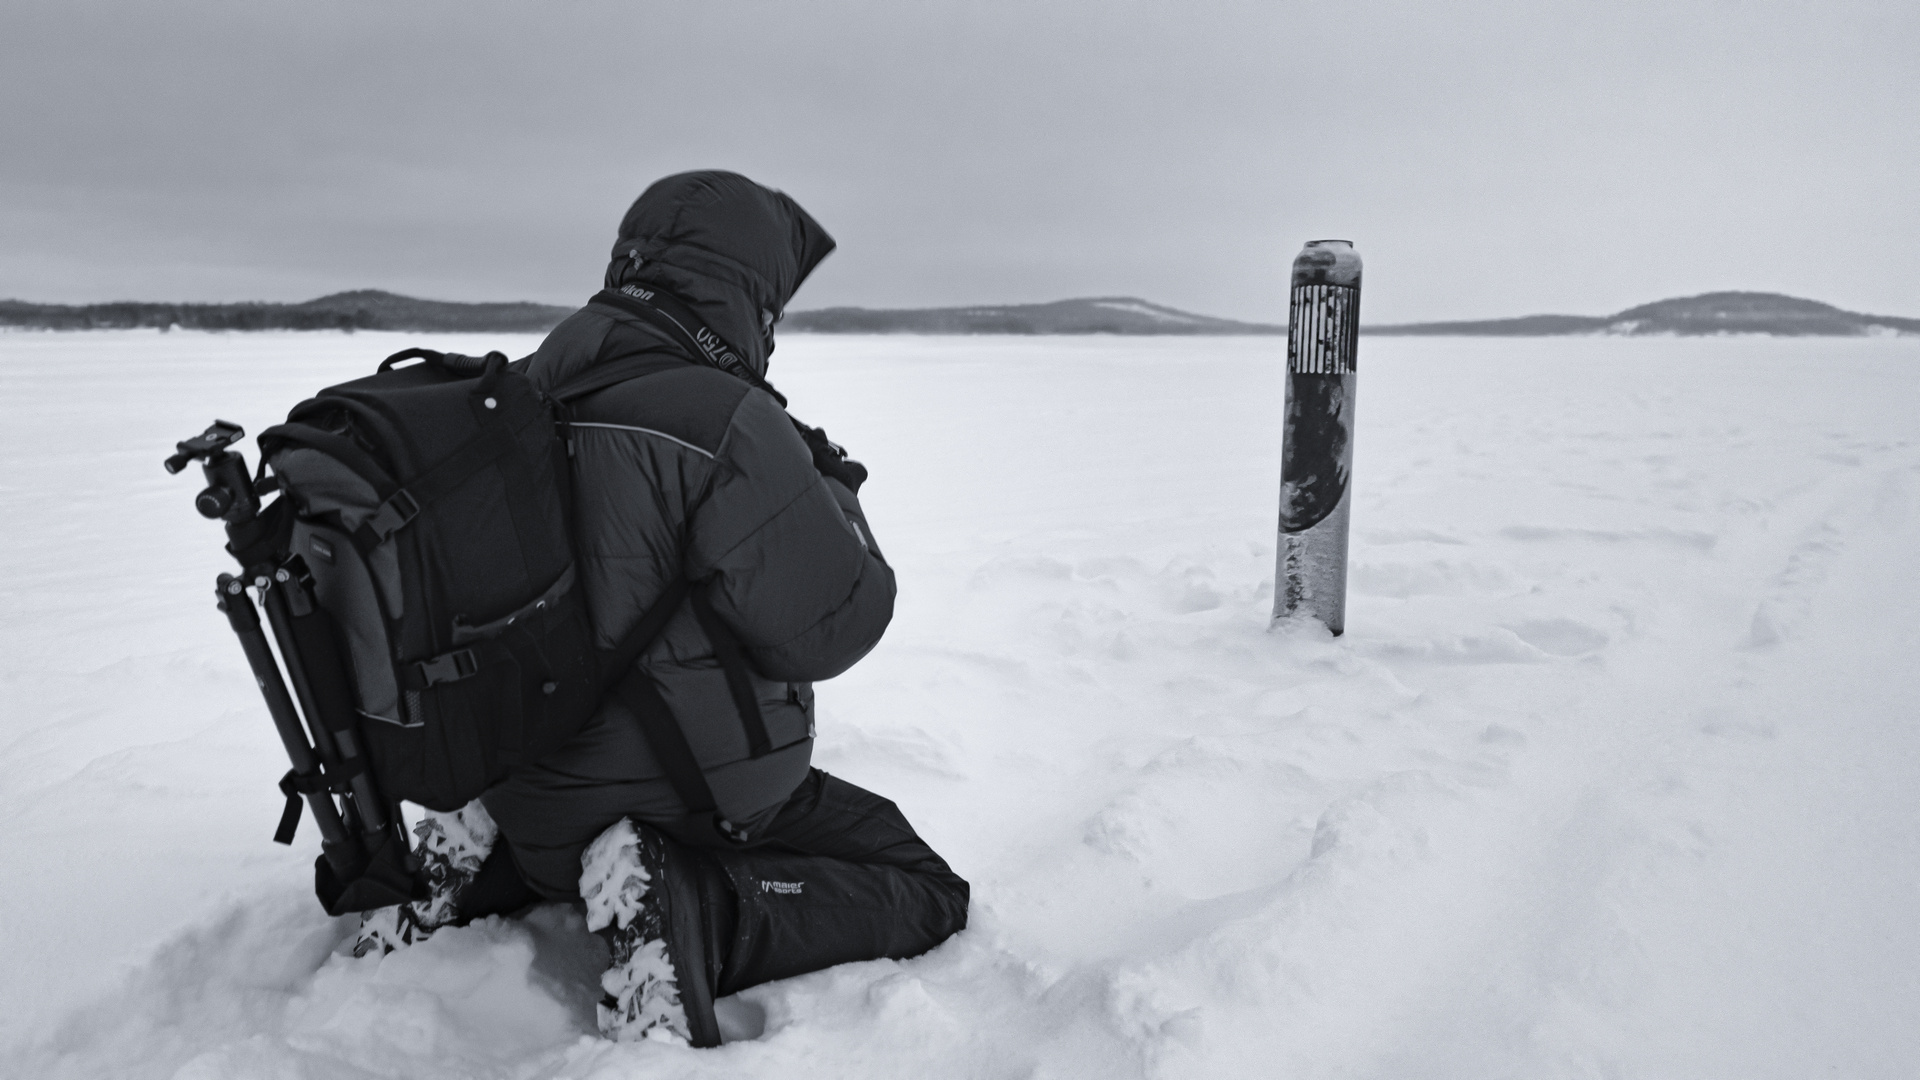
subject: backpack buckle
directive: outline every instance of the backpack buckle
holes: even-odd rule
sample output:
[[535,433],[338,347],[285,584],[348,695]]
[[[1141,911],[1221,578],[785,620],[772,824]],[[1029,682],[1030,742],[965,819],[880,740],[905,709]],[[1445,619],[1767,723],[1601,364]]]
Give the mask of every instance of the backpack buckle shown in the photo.
[[412,664],[410,683],[418,683],[409,689],[426,689],[438,684],[459,681],[477,674],[479,667],[472,649],[462,649]]
[[404,527],[420,513],[420,506],[407,490],[402,488],[385,500],[375,512],[362,524],[362,528],[371,532],[382,543],[393,533]]

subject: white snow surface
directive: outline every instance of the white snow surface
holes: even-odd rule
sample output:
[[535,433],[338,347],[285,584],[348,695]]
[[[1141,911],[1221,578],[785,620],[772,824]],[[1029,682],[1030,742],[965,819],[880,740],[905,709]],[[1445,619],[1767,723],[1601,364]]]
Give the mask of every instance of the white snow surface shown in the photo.
[[[217,415],[260,431],[311,389],[356,375],[420,335],[0,334],[5,559],[0,584],[0,1077],[256,1077],[1912,1077],[1920,1070],[1920,741],[1912,658],[1920,633],[1920,342],[1904,339],[1363,339],[1348,633],[1270,626],[1284,341],[1272,338],[785,338],[772,372],[797,410],[872,467],[866,506],[902,584],[897,618],[881,648],[822,691],[817,764],[891,797],[974,887],[969,928],[923,958],[854,964],[754,989],[721,1004],[732,1042],[716,1050],[599,1041],[592,1011],[604,952],[567,905],[453,930],[385,959],[348,956],[354,921],[327,919],[309,893],[316,838],[309,821],[291,850],[271,843],[285,761],[235,642],[211,602],[222,534],[190,508],[198,476],[167,477],[159,459]],[[534,340],[457,337],[439,347],[525,353]]]

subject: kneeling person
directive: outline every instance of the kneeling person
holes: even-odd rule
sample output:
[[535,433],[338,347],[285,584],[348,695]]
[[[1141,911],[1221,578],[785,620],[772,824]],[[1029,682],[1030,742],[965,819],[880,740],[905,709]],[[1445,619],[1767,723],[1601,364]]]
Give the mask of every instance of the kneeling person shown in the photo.
[[587,901],[589,925],[609,939],[614,964],[603,980],[602,1032],[613,1038],[670,1037],[717,1045],[712,999],[764,982],[851,961],[920,954],[965,926],[969,887],[917,835],[892,803],[811,767],[814,683],[842,673],[876,645],[891,617],[896,584],[857,499],[867,473],[817,431],[795,422],[766,378],[774,322],[833,241],[792,199],[732,173],[700,171],[655,182],[624,216],[602,293],[556,328],[524,364],[543,390],[604,378],[608,385],[570,408],[576,547],[600,647],[620,641],[683,580],[693,585],[625,684],[574,738],[534,765],[523,767],[458,814],[431,814],[419,829],[436,899],[368,915],[360,949],[391,948],[452,922],[511,908],[534,898]]

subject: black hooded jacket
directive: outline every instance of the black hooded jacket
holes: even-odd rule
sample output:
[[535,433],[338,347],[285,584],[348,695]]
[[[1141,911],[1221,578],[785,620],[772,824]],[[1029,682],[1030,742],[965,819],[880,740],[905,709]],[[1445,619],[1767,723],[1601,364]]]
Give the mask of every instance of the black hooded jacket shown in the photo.
[[[670,177],[650,186],[625,216],[607,275],[610,288],[665,291],[695,313],[747,370],[728,372],[725,356],[697,356],[670,333],[606,300],[594,300],[555,329],[530,359],[528,374],[542,389],[556,388],[608,363],[643,360],[646,373],[593,395],[574,407],[572,430],[576,543],[599,644],[608,648],[629,631],[678,574],[708,588],[715,611],[745,646],[773,751],[754,759],[725,675],[693,612],[684,606],[638,663],[652,676],[700,761],[723,817],[749,829],[769,818],[808,773],[812,732],[812,682],[840,674],[876,645],[891,617],[896,586],[852,491],[821,476],[781,403],[764,383],[773,320],[834,241],[791,199],[732,173],[699,172]],[[683,809],[632,716],[611,700],[574,741],[490,791],[485,801],[516,850],[523,872],[543,894],[567,895],[578,879],[580,850],[618,817],[631,816],[688,835]]]
[[765,377],[773,345],[771,327],[812,269],[836,247],[832,238],[789,197],[731,172],[704,171],[676,175],[655,182],[636,201],[623,218],[605,280],[609,290],[632,284],[656,287],[686,303],[700,320],[738,353],[755,376]]

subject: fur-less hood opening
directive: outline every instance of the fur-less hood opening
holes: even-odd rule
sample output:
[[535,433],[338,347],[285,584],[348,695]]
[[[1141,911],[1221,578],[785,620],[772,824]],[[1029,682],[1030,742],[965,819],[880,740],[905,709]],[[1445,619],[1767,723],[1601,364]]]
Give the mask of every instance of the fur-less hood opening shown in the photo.
[[709,170],[676,174],[655,182],[634,202],[622,221],[605,279],[608,289],[635,283],[661,289],[687,305],[762,377],[774,346],[772,328],[812,269],[834,249],[835,241],[792,198],[734,173]]

